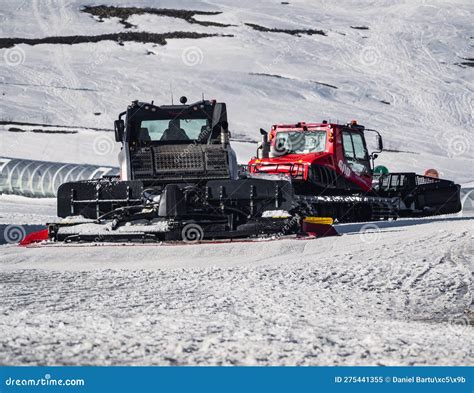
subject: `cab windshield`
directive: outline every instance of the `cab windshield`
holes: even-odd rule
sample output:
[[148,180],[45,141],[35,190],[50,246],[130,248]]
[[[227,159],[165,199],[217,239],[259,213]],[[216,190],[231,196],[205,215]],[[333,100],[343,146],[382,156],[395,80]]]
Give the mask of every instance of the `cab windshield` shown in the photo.
[[326,131],[302,131],[298,132],[292,131],[281,131],[276,134],[274,146],[274,155],[295,154],[303,154],[320,152],[324,152],[326,149]]
[[162,141],[166,142],[171,141],[187,141],[204,143],[208,140],[211,133],[211,128],[208,119],[192,118],[194,119],[179,119],[156,120],[142,120],[140,123],[138,135],[138,140],[144,142],[151,142]]

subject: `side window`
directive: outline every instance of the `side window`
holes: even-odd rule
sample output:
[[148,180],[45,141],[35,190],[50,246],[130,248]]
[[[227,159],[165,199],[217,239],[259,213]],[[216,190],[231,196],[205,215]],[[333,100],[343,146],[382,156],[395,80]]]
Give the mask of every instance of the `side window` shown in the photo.
[[343,144],[345,156],[346,158],[360,160],[368,160],[368,154],[365,148],[363,139],[361,134],[353,132],[344,132],[344,130],[342,134],[343,140]]
[[352,136],[352,140],[355,154],[355,158],[361,160],[366,160],[368,159],[368,155],[366,149],[365,149],[363,140],[362,136],[358,133],[353,133]]
[[354,158],[354,150],[350,133],[346,132],[343,131],[342,135],[343,141],[344,153],[346,158]]

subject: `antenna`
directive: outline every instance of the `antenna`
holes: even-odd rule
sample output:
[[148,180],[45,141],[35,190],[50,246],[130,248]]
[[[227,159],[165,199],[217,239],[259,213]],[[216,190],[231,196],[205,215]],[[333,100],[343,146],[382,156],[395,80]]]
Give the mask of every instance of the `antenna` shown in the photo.
[[170,81],[170,89],[171,101],[171,105],[174,105],[173,100],[173,93],[172,84]]
[[202,101],[204,101],[204,93],[202,91]]

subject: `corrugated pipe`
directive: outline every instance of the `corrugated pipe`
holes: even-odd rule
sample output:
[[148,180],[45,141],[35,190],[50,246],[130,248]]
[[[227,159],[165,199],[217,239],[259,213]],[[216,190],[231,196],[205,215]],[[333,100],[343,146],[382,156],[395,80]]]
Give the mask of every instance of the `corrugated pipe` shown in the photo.
[[79,164],[62,163],[11,158],[4,157],[0,157],[0,193],[21,195],[25,196],[42,198],[47,197],[55,197],[59,186],[63,183],[67,182],[99,178],[105,175],[119,175],[119,169],[113,167]]
[[462,211],[465,212],[474,212],[474,188],[461,188],[461,195]]

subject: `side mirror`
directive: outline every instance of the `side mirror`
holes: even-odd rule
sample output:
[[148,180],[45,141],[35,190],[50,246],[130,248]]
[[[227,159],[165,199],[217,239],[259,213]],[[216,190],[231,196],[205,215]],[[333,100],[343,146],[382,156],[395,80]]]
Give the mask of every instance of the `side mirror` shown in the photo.
[[226,121],[222,121],[221,125],[223,129],[227,132],[228,132],[229,126],[228,122]]
[[114,123],[115,139],[118,143],[119,142],[123,141],[125,126],[125,124],[123,120],[116,120]]
[[383,140],[381,135],[378,135],[378,148],[380,152],[383,151],[384,146],[383,145]]

